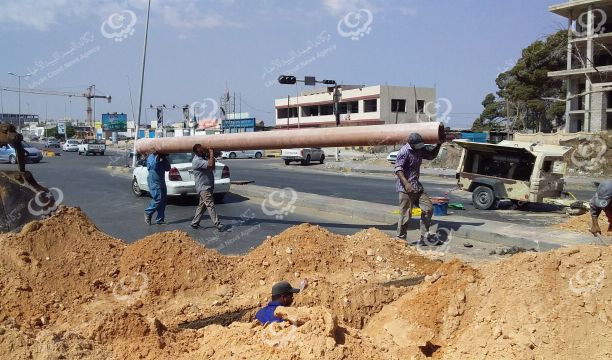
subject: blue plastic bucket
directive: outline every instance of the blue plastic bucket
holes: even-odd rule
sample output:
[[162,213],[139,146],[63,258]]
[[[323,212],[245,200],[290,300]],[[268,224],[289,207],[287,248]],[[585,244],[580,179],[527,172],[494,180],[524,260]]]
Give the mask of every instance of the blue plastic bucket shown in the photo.
[[433,215],[436,216],[444,216],[448,215],[448,201],[450,201],[446,198],[432,198],[433,211]]

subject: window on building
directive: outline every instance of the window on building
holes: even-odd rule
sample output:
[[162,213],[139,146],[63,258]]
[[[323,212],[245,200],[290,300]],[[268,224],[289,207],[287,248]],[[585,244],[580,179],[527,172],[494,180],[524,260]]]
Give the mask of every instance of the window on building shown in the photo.
[[342,114],[354,113],[358,113],[358,101],[354,101],[350,102],[341,102],[339,105],[339,113]]
[[306,106],[302,107],[302,115],[303,117],[318,116],[319,114],[319,110],[318,106]]
[[415,106],[415,113],[421,114],[424,113],[425,101],[426,100],[417,100]]
[[288,112],[287,108],[283,108],[277,109],[277,118],[281,119],[283,118],[287,118],[289,114],[290,119],[291,118],[296,118],[298,113],[298,108],[296,107],[291,107]]
[[406,112],[406,100],[404,99],[392,99],[391,102],[391,112]]
[[364,112],[377,112],[377,99],[372,99],[370,100],[364,100]]
[[325,105],[320,105],[319,108],[319,115],[323,116],[326,115],[333,115],[333,105],[331,104],[327,104]]
[[607,109],[612,108],[612,91],[608,91],[607,93],[606,91],[607,101]]

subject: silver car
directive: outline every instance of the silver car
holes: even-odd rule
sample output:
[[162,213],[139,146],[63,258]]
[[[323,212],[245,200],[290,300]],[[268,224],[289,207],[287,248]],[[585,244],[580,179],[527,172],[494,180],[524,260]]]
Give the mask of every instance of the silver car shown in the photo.
[[[17,156],[14,148],[10,145],[5,145],[0,147],[0,161],[4,162],[8,162],[12,164],[17,164]],[[27,153],[26,161],[29,162],[37,163],[41,161],[43,157],[41,151],[24,141],[22,143]]]
[[239,150],[235,151],[222,151],[221,153],[221,157],[224,158],[234,159],[239,158],[254,158],[258,159],[262,158],[264,154],[264,150]]

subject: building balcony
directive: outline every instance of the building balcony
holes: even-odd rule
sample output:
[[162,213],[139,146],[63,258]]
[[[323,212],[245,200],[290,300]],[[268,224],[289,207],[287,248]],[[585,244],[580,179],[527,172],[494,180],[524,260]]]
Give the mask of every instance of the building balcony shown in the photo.
[[593,67],[585,68],[569,69],[549,72],[548,75],[550,77],[560,77],[577,76],[590,74],[605,73],[612,73],[612,65],[608,65],[606,66],[602,66],[595,68]]
[[570,18],[575,19],[579,15],[589,10],[589,7],[597,8],[608,7],[612,6],[612,0],[574,0],[563,3],[549,6],[549,11],[556,14],[566,18]]

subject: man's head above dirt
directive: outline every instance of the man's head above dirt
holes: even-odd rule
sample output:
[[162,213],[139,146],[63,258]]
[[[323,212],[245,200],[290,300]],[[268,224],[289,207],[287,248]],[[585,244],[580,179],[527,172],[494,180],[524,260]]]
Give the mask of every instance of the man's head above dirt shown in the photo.
[[285,281],[282,281],[275,284],[272,288],[272,301],[278,300],[282,306],[290,306],[293,301],[293,294],[300,292],[301,289],[293,288],[289,282]]
[[289,282],[285,281],[282,281],[275,284],[272,288],[272,301],[266,306],[261,309],[256,313],[255,318],[262,324],[273,322],[281,322],[284,320],[275,316],[274,313],[275,309],[279,306],[289,307],[293,302],[293,294],[300,292],[301,289],[293,288]]

